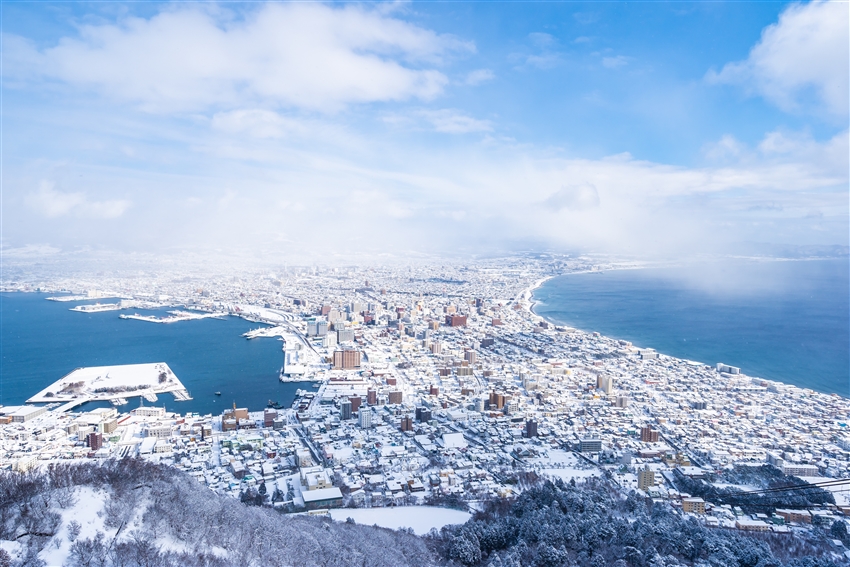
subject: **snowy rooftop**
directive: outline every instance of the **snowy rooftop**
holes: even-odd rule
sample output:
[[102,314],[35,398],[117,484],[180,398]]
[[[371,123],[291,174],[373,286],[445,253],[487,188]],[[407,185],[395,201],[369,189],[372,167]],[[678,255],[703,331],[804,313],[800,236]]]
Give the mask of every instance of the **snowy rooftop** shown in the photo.
[[178,390],[185,388],[165,362],[154,363],[78,368],[52,384],[28,400],[28,402],[59,402],[85,397],[92,399],[138,396],[150,392],[161,392]]

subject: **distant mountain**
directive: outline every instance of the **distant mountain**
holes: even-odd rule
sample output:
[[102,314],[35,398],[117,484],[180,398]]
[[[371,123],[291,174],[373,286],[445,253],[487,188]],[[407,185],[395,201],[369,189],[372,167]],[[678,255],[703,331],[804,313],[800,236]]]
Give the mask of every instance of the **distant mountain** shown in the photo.
[[850,246],[842,245],[801,245],[766,243],[747,242],[741,242],[731,246],[729,251],[737,255],[770,257],[775,258],[797,259],[812,258],[838,258],[850,256]]

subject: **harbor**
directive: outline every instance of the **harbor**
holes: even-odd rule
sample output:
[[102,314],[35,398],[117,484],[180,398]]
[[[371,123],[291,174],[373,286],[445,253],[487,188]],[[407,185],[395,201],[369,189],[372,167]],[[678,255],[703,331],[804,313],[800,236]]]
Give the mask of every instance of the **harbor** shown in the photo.
[[129,315],[121,314],[118,318],[149,322],[153,323],[168,324],[184,321],[212,318],[219,319],[227,315],[222,313],[193,312],[178,310],[167,311],[170,316],[164,317],[149,315],[143,315],[135,314]]
[[175,401],[188,401],[192,398],[184,386],[165,362],[153,363],[77,368],[27,400],[27,403],[61,403],[60,410],[67,411],[85,403],[96,401],[106,401],[115,406],[127,405],[129,398],[141,397],[152,403],[158,400],[157,394],[171,393]]

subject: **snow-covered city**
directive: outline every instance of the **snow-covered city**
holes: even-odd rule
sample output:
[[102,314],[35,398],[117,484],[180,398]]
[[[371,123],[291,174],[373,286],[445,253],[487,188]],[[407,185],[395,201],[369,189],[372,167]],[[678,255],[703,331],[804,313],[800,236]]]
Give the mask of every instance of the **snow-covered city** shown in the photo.
[[[238,399],[220,415],[176,414],[156,405],[156,395],[189,396],[165,363],[143,368],[81,369],[31,398],[47,405],[0,406],[0,465],[20,472],[57,462],[135,457],[179,468],[216,493],[294,513],[320,514],[393,528],[415,527],[418,533],[467,520],[468,512],[442,513],[440,506],[475,510],[478,502],[518,495],[530,479],[546,477],[575,483],[598,477],[661,502],[711,528],[787,534],[850,516],[847,478],[850,474],[849,400],[743,374],[740,369],[718,362],[682,360],[620,340],[554,324],[533,313],[532,289],[555,273],[625,269],[630,265],[600,265],[585,258],[553,260],[515,258],[460,266],[415,266],[402,269],[297,268],[188,285],[153,279],[11,283],[4,291],[38,291],[116,297],[129,301],[152,300],[196,314],[238,315],[263,325],[239,340],[272,340],[282,336],[280,380],[304,383],[291,406],[272,403],[265,409],[239,407]],[[766,513],[745,513],[735,499],[772,496],[769,481],[792,477],[795,483],[822,490],[795,492],[793,502]],[[124,384],[100,390],[115,406],[77,412],[76,405],[93,398],[101,374]],[[422,507],[423,515],[367,513],[368,509]]]

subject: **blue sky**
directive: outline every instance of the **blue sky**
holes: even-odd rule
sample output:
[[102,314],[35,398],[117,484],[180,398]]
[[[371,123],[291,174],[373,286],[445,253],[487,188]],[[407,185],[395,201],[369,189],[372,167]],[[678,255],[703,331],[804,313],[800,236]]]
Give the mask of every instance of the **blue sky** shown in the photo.
[[360,4],[64,3],[3,3],[3,248],[5,256],[54,254],[83,249],[148,252],[250,250],[293,256],[319,254],[485,253],[529,248],[654,256],[736,251],[739,242],[798,244],[848,244],[848,3],[802,3],[505,3],[465,2]]

